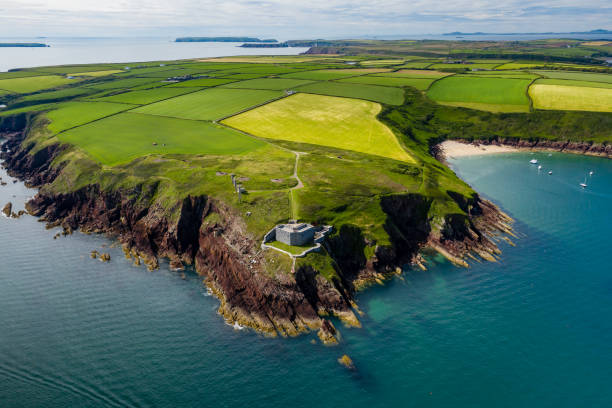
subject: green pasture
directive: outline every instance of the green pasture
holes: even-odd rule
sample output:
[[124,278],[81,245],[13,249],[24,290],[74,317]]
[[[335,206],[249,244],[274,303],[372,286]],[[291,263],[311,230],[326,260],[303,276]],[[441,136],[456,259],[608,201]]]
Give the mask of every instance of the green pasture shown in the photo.
[[435,69],[469,69],[467,70],[476,69],[492,69],[502,64],[499,63],[483,63],[477,62],[479,63],[461,64],[456,64],[440,63],[432,65],[428,68]]
[[60,141],[77,146],[101,164],[112,166],[128,162],[142,156],[153,154],[157,155],[178,154],[201,155],[217,155],[240,154],[255,150],[265,145],[265,143],[226,128],[210,123],[130,113],[123,113],[70,130],[59,135]]
[[282,75],[283,78],[292,78],[309,80],[318,81],[323,81],[332,80],[356,76],[361,75],[368,73],[368,70],[356,69],[332,69],[328,70],[318,70],[295,73],[290,74]]
[[386,157],[398,160],[413,162],[412,157],[402,148],[393,132],[386,126],[377,120],[376,115],[381,111],[381,106],[374,102],[326,96],[303,94],[296,94],[224,120],[224,124],[260,137],[326,146]]
[[43,72],[49,74],[73,74],[81,72],[107,71],[110,70],[122,70],[124,66],[123,64],[100,64],[98,65],[70,65],[60,66],[40,67],[36,68],[36,72]]
[[453,74],[449,73],[432,70],[417,70],[403,69],[394,72],[378,73],[372,74],[372,76],[396,77],[405,78],[434,78],[432,79],[440,78]]
[[34,103],[53,102],[91,95],[97,92],[95,89],[84,87],[73,87],[34,94],[21,97],[16,103]]
[[144,106],[136,109],[135,112],[186,119],[201,120],[216,120],[282,96],[283,92],[268,90],[233,89],[215,88],[211,88],[155,103],[150,105]]
[[562,79],[582,81],[599,82],[612,83],[612,75],[608,74],[600,73],[583,72],[569,71],[564,71],[556,70],[554,71],[533,71],[536,73],[545,77],[555,79]]
[[7,79],[18,78],[29,77],[47,75],[49,74],[33,71],[14,71],[12,72],[0,72],[0,80]]
[[395,68],[416,69],[424,69],[429,67],[437,62],[438,61],[412,61]]
[[311,83],[313,81],[306,80],[283,78],[265,78],[261,79],[254,79],[231,83],[224,86],[224,88],[256,89],[273,90],[281,90],[292,89],[299,86]]
[[475,77],[468,75],[456,75],[444,78],[435,82],[427,92],[428,97],[439,103],[498,112],[527,112],[529,108],[529,100],[527,96],[527,88],[532,80],[526,79]]
[[93,71],[81,72],[70,74],[73,76],[97,77],[107,76],[110,75],[123,72],[122,70],[105,70],[101,71]]
[[235,81],[231,79],[213,78],[196,78],[198,79],[193,79],[170,84],[166,87],[174,88],[197,87],[212,87],[227,84]]
[[537,80],[534,84],[547,85],[554,85],[569,86],[580,87],[603,88],[612,88],[612,82],[594,82],[573,80],[563,79],[555,79],[543,78]]
[[394,77],[372,76],[362,76],[343,79],[339,81],[342,82],[360,84],[365,84],[385,86],[396,87],[410,86],[420,90],[426,90],[435,79],[436,78],[424,78]]
[[56,75],[46,75],[44,76],[24,77],[18,78],[4,79],[0,80],[0,90],[23,94],[27,93],[31,93],[47,89],[55,88],[69,84],[78,83],[79,79],[68,79],[64,77]]
[[101,90],[114,89],[127,89],[139,86],[145,85],[150,87],[159,86],[163,84],[158,79],[152,78],[126,78],[124,79],[116,79],[111,81],[101,82],[89,85],[92,89],[93,88]]
[[95,100],[110,102],[144,105],[167,99],[188,93],[197,91],[202,88],[180,88],[160,87],[155,89],[131,91],[104,97]]
[[402,105],[404,98],[403,89],[389,87],[363,84],[355,84],[335,82],[318,82],[303,86],[298,88],[297,91],[301,92],[332,96],[362,99],[393,105]]
[[544,84],[535,84],[530,87],[529,92],[535,109],[556,110],[595,111],[599,112],[612,112],[612,89],[608,88],[582,87]]
[[109,103],[107,102],[86,102],[80,101],[78,102],[69,102],[58,106],[58,108],[51,111],[46,114],[47,118],[52,122],[47,126],[54,134],[68,129],[94,121],[113,114],[133,108],[135,105]]
[[547,63],[543,62],[511,62],[499,66],[494,69],[499,70],[508,70],[525,69],[541,67],[545,65]]
[[216,72],[215,76],[222,78],[234,80],[243,80],[254,79],[264,77],[268,75],[266,74],[258,73],[252,74],[248,74],[232,73],[223,75],[223,73],[217,74]]
[[139,77],[156,78],[166,78],[184,76],[189,75],[196,76],[206,74],[210,71],[203,68],[201,69],[178,68],[176,67],[162,67],[166,69],[162,69],[143,73],[138,72],[134,72],[131,74]]

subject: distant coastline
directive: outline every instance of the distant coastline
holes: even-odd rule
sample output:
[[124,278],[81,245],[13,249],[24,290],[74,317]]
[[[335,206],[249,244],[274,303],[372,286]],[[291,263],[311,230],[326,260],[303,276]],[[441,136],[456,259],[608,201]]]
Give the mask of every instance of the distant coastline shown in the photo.
[[603,34],[607,35],[612,34],[611,30],[598,29],[594,30],[581,32],[545,32],[515,33],[499,33],[477,32],[465,33],[467,32],[453,32],[441,34],[444,36],[471,36],[494,35],[498,35],[502,36],[507,35],[509,36],[514,35],[565,35],[569,34],[574,35],[592,35]]
[[50,47],[49,45],[42,43],[0,43],[0,47],[6,48],[10,47],[15,48],[21,48],[25,47],[30,48],[35,48]]
[[175,42],[232,42],[255,43],[269,43],[271,44],[279,42],[275,39],[262,39],[251,37],[180,37],[176,38]]

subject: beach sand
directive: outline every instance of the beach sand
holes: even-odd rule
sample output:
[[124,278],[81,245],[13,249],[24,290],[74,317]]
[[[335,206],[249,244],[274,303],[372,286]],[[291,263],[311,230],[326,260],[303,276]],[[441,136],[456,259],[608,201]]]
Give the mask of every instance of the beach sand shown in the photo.
[[483,155],[503,153],[517,152],[520,150],[511,146],[499,145],[482,145],[468,144],[449,140],[439,144],[445,157],[461,157],[477,155]]

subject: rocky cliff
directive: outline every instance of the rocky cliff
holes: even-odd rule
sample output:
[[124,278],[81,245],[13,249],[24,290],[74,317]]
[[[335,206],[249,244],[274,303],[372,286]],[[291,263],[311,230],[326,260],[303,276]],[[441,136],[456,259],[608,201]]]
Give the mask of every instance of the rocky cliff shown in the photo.
[[[476,196],[468,199],[460,195],[454,198],[467,215],[448,217],[438,220],[428,219],[427,210],[431,202],[416,194],[387,196],[382,199],[381,205],[388,218],[385,226],[393,245],[373,248],[373,256],[366,260],[364,248],[373,245],[365,239],[357,226],[341,226],[324,246],[335,262],[339,279],[328,280],[311,266],[301,266],[294,273],[268,274],[265,269],[266,260],[257,240],[249,235],[241,217],[222,202],[209,196],[186,197],[176,203],[169,218],[167,211],[152,200],[158,188],[157,184],[137,185],[128,190],[104,191],[96,183],[67,193],[52,193],[50,188],[42,188],[27,205],[28,211],[50,225],[63,227],[65,231],[80,230],[85,232],[106,233],[123,243],[126,255],[138,263],[142,261],[151,268],[156,268],[160,257],[169,258],[172,267],[192,266],[221,301],[219,312],[230,322],[248,326],[269,334],[292,335],[319,328],[319,337],[332,343],[336,330],[324,316],[337,316],[348,325],[359,326],[353,299],[356,290],[365,282],[378,279],[386,274],[397,272],[401,266],[411,262],[422,265],[419,252],[425,245],[434,248],[456,264],[465,265],[464,257],[471,252],[488,259],[499,250],[490,237],[499,231],[507,231],[509,219],[494,206]],[[5,139],[1,156],[10,174],[35,187],[49,186],[63,170],[62,165],[53,162],[63,149],[59,144],[33,150],[35,144],[24,141],[26,134],[24,121],[16,119],[12,122],[4,122],[1,137]]]

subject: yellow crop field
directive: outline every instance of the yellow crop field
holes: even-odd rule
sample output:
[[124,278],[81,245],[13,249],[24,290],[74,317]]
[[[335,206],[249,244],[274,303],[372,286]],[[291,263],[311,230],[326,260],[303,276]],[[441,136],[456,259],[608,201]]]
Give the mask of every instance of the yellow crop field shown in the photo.
[[259,137],[320,145],[371,154],[408,162],[414,161],[408,152],[402,148],[394,133],[375,118],[381,109],[381,105],[374,102],[345,98],[300,93],[268,104],[225,120],[224,124]]
[[581,87],[571,86],[555,85],[535,84],[529,88],[529,93],[533,101],[533,105],[537,109],[562,110],[598,111],[605,112],[612,112],[612,89],[606,88]]

